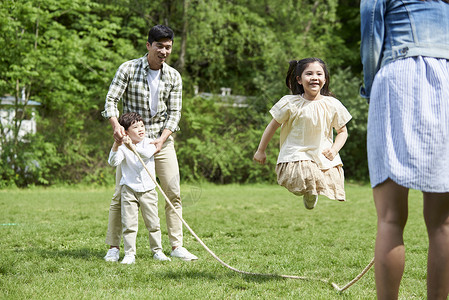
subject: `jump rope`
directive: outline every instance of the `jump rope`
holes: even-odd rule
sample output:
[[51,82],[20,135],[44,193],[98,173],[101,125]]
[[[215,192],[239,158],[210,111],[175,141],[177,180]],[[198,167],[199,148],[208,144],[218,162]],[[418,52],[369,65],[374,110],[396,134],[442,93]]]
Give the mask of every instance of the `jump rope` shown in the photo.
[[187,223],[177,211],[162,189],[146,166],[146,165],[136,150],[135,145],[130,145],[125,143],[125,146],[133,152],[137,157],[142,164],[149,175],[171,208],[189,231],[195,238],[211,256],[217,260],[220,264],[229,269],[235,272],[242,274],[255,276],[274,277],[305,280],[310,281],[319,281],[327,284],[331,284],[333,288],[339,292],[343,292],[354,284],[363,277],[374,264],[375,259],[373,258],[369,264],[364,268],[360,274],[341,288],[335,283],[327,280],[318,278],[303,276],[287,275],[273,274],[257,273],[245,271],[240,270],[233,267],[226,263],[217,256],[199,237],[191,228]]

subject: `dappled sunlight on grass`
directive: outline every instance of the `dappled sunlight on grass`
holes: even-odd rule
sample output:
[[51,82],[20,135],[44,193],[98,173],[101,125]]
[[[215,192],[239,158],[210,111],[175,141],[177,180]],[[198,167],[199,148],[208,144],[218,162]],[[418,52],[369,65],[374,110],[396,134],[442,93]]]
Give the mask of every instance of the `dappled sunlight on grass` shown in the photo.
[[[145,298],[200,298],[371,299],[375,296],[374,273],[371,269],[361,280],[342,294],[337,293],[330,285],[318,280],[283,279],[271,276],[253,276],[236,273],[222,266],[184,229],[184,246],[200,258],[195,262],[174,261],[163,263],[154,261],[148,244],[148,234],[140,216],[136,264],[129,266],[102,261],[108,247],[104,243],[107,226],[108,208],[114,188],[86,189],[64,187],[60,188],[23,190],[0,190],[0,232],[0,242],[3,252],[0,260],[1,296],[9,299],[66,298],[120,298],[124,297]],[[375,210],[369,186],[350,183],[346,184],[347,202],[338,202],[320,196],[316,208],[309,211],[304,208],[302,199],[275,185],[225,185],[199,184],[195,186],[183,209],[183,216],[192,229],[223,261],[240,270],[259,273],[295,275],[334,282],[342,286],[357,276],[372,259],[376,229]],[[405,273],[400,297],[404,299],[425,298],[425,283],[427,240],[422,214],[422,201],[420,192],[411,191],[409,222],[406,227],[405,240],[407,252]],[[165,220],[163,200],[160,196],[159,215],[161,223],[164,252],[170,254]]]

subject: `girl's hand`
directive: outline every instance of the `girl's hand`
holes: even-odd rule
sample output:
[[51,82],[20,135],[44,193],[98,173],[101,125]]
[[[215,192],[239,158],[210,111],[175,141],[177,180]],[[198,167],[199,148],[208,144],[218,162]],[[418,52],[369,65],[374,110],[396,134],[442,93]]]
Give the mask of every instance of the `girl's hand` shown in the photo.
[[253,160],[261,164],[265,164],[266,160],[266,156],[265,152],[261,151],[258,150],[254,155]]
[[335,158],[338,153],[338,152],[334,151],[336,150],[330,149],[325,149],[322,153],[325,157],[331,161]]

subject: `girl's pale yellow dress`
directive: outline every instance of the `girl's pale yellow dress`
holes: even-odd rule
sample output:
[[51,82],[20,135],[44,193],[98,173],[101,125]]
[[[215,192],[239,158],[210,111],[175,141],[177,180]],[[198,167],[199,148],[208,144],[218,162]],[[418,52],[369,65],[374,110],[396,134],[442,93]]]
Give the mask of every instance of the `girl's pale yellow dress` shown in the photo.
[[319,100],[308,101],[299,95],[285,95],[272,108],[270,112],[274,119],[282,125],[280,137],[280,151],[277,163],[276,170],[279,185],[283,186],[296,195],[312,194],[317,195],[324,195],[331,199],[345,201],[343,164],[339,154],[331,161],[322,154],[324,149],[331,148],[333,141],[334,129],[341,129],[352,117],[348,111],[339,100],[329,96],[324,96]]

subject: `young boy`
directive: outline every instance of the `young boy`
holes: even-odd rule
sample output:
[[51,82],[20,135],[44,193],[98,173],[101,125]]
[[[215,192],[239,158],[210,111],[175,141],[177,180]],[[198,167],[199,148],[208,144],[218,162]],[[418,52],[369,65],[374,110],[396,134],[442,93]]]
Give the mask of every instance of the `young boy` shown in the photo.
[[121,190],[121,215],[125,255],[122,264],[132,264],[135,262],[136,246],[136,239],[138,228],[138,211],[140,206],[143,219],[149,232],[149,240],[151,249],[154,254],[153,258],[162,261],[167,261],[171,260],[162,251],[161,240],[160,221],[158,216],[157,193],[155,189],[155,184],[138,158],[131,149],[135,149],[145,163],[147,168],[155,179],[155,169],[153,156],[156,150],[155,144],[150,144],[150,139],[145,137],[145,127],[141,117],[138,113],[130,112],[122,115],[119,120],[120,125],[123,126],[127,135],[123,139],[123,144],[120,144],[115,141],[111,150],[108,161],[111,166],[116,166],[121,165],[122,176],[120,180]]

